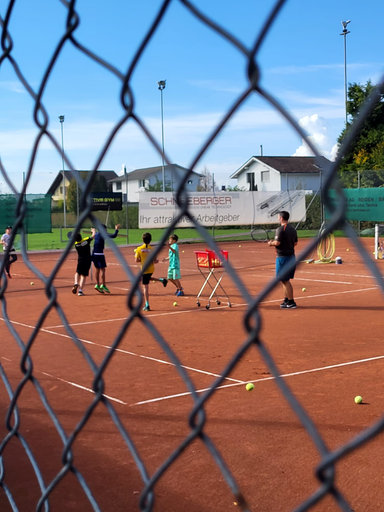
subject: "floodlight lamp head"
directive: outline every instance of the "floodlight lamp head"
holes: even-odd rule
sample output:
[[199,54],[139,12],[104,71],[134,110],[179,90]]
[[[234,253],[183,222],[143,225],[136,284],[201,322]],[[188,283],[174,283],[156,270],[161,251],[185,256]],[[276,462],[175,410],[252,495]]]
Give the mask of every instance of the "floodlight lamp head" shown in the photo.
[[352,21],[350,20],[346,21],[341,21],[342,27],[343,27],[343,31],[346,31],[347,29],[347,25]]
[[65,119],[65,117],[66,116],[62,115],[60,116],[59,117],[60,123],[63,123]]
[[158,82],[157,81],[158,87],[159,90],[163,90],[165,88],[166,84],[166,80],[162,80]]

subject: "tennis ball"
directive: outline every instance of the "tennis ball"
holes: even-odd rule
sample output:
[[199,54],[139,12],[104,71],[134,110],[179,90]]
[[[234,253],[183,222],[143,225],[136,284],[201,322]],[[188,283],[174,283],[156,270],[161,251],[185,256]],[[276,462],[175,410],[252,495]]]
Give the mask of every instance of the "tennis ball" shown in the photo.
[[241,245],[238,246],[241,248]]
[[253,383],[247,383],[246,385],[246,389],[247,391],[251,391],[255,388],[254,387]]
[[354,399],[355,403],[357,404],[361,404],[363,402],[363,398],[360,396],[356,396]]
[[346,249],[348,253],[349,250],[350,249]]
[[174,301],[173,306],[177,306],[177,302],[175,302]]
[[30,284],[32,287],[34,284],[33,280]]
[[303,290],[301,291],[306,292],[306,288],[305,287],[301,289]]

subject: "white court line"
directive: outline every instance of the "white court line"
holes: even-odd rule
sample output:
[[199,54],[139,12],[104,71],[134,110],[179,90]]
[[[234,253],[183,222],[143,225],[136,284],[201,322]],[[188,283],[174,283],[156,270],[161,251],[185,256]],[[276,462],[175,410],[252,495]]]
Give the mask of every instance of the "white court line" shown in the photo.
[[[114,351],[148,360],[171,366],[176,366],[174,363],[156,358],[139,354],[129,351],[123,349],[117,348]],[[183,365],[179,365],[184,369],[203,374],[215,377],[220,377],[221,375],[214,373]],[[59,333],[49,330],[45,328],[41,328],[40,331],[69,339],[73,339],[67,334]],[[78,338],[81,342],[110,350],[111,346],[99,344],[91,341],[80,338]],[[13,324],[32,329],[36,328],[35,327],[15,321],[11,321]],[[235,382],[242,382],[237,379],[226,377],[226,379]],[[4,320],[2,317],[0,320]]]
[[[345,284],[352,285],[357,283],[341,281],[329,280],[315,279],[311,279],[311,282],[327,283],[338,284]],[[296,273],[294,280],[297,281],[304,281],[308,282],[308,279],[304,278],[298,278]],[[264,277],[268,277],[268,279],[270,279],[269,277],[264,275],[260,275],[252,274],[252,277],[257,277],[259,278]]]
[[[336,292],[332,292],[314,295],[307,295],[303,296],[295,297],[295,300],[324,297],[342,294],[353,293],[375,290],[378,288],[378,284],[373,287],[368,288],[353,290],[349,290]],[[206,308],[191,309],[179,311],[159,313],[150,314],[144,316],[149,317],[154,317],[171,315],[188,313],[199,312],[204,312]],[[126,320],[127,317],[121,317],[123,318],[118,318],[99,320],[100,321],[72,323],[68,324],[72,327],[74,326],[78,326],[89,325],[99,323],[116,322]],[[250,305],[247,303],[231,303],[231,308],[247,306]],[[264,301],[259,304],[267,304],[272,303],[281,302],[281,299],[274,299],[272,300]],[[229,309],[229,305],[222,305],[220,306],[215,306],[211,308],[212,310],[221,309]],[[46,329],[62,328],[65,326],[62,324],[58,325],[52,326],[47,326]]]
[[[378,288],[378,284],[374,287],[355,290],[348,290],[340,292],[335,292],[313,295],[308,295],[296,297],[295,295],[295,301],[298,300],[302,299],[313,298],[326,297],[334,295],[354,293],[368,291],[377,290]],[[235,304],[231,303],[232,308],[235,307],[247,306],[250,304],[246,303],[241,303]],[[273,299],[275,300],[264,301],[259,304],[264,304],[277,302],[281,302],[281,299]]]
[[[347,362],[333,365],[322,367],[306,370],[285,374],[281,374],[280,377],[284,378],[301,375],[318,372],[350,365],[373,361],[383,359],[384,356],[377,356],[375,357]],[[130,404],[129,406],[134,406],[147,404],[180,397],[187,396],[193,394],[190,392],[181,393],[138,402],[134,404]],[[241,383],[223,385],[216,388],[217,390],[222,389],[229,388],[245,384],[245,382],[258,383],[266,381],[276,380],[274,376],[249,381],[239,382]],[[210,387],[201,389],[197,390],[196,389],[196,393],[202,393],[207,391],[211,389]]]
[[[84,390],[93,394],[95,394],[95,392],[91,389],[75,383],[70,381],[65,380],[58,377],[54,377],[54,376],[45,372],[40,372],[44,375],[54,379],[70,385],[80,389]],[[127,405],[127,403],[122,401],[118,399],[105,394],[101,395],[112,401],[119,403],[123,405]]]
[[[363,278],[376,279],[375,276],[369,275],[348,274],[343,274],[336,272],[322,272],[321,275],[332,275],[348,277],[356,277]],[[319,273],[317,272],[306,271],[298,270],[299,273],[308,274],[312,274],[319,275]]]
[[[185,310],[159,313],[146,314],[145,316],[146,318],[151,317],[168,316],[193,312],[202,312],[206,311],[204,306],[203,308]],[[105,323],[109,322],[122,321],[127,319],[128,315],[127,316],[120,318],[97,320],[89,322],[70,323],[70,327],[77,326],[90,325],[100,323]],[[61,325],[47,326],[46,329],[63,328],[64,326],[63,324],[59,324]],[[213,307],[210,309],[220,309],[229,308],[229,305],[224,305],[220,306]]]
[[[37,372],[54,379],[70,385],[80,389],[84,390],[93,394],[95,394],[93,390],[89,388],[83,386],[70,381],[68,381],[58,377],[54,377],[54,376],[48,373],[39,371],[40,370],[36,370]],[[118,399],[105,394],[103,394],[104,397],[112,401],[119,403],[123,405],[128,405],[127,403],[122,401]],[[13,362],[9,359],[4,357],[1,358],[4,359],[9,362]]]

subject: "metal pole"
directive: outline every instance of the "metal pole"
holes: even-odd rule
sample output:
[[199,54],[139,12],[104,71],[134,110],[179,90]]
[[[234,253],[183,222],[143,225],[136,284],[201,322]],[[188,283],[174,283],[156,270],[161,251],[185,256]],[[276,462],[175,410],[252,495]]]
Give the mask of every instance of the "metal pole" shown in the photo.
[[345,92],[345,123],[347,126],[347,65],[346,60],[347,56],[346,51],[346,34],[344,34],[344,72]]
[[[360,170],[358,170],[358,189],[360,189]],[[360,224],[360,219],[358,222],[358,234],[360,237],[360,229],[361,225]]]
[[76,184],[77,200],[77,222],[78,224],[79,214],[79,188],[77,180],[76,179]]
[[[26,251],[28,251],[28,215],[27,204],[26,191],[25,189],[24,196],[26,210],[26,214],[25,219],[26,220],[25,225],[25,235],[26,233],[25,239],[26,247]],[[23,172],[23,188],[25,185],[25,172]]]
[[64,156],[64,151],[63,130],[63,125],[65,118],[64,114],[58,117],[60,118],[59,119],[61,124],[61,129],[62,149],[62,165],[63,185],[63,210],[64,216],[63,220],[65,229],[67,227],[66,220],[66,198],[65,177]]
[[348,122],[347,117],[347,63],[346,42],[346,36],[351,32],[349,31],[348,31],[346,27],[350,22],[350,20],[346,21],[342,21],[341,23],[343,27],[343,31],[340,35],[344,36],[344,66],[345,98],[345,121],[346,127]]
[[126,167],[125,165],[123,166],[124,170],[124,175],[126,183],[126,238],[127,246],[129,243],[129,228],[128,221],[129,223],[128,206],[128,177],[126,171]]
[[158,89],[160,90],[161,94],[161,115],[162,135],[162,187],[164,193],[165,191],[165,179],[164,158],[164,132],[163,111],[163,91],[166,85],[166,80],[164,80],[157,82],[158,84]]

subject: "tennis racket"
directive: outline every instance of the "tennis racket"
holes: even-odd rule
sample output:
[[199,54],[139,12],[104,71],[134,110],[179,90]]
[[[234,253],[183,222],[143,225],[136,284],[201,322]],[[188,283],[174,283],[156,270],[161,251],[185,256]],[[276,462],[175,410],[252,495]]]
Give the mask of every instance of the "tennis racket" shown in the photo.
[[251,236],[254,241],[259,242],[264,242],[264,243],[269,241],[269,237],[268,232],[266,229],[258,227],[259,228],[253,228],[251,231]]

